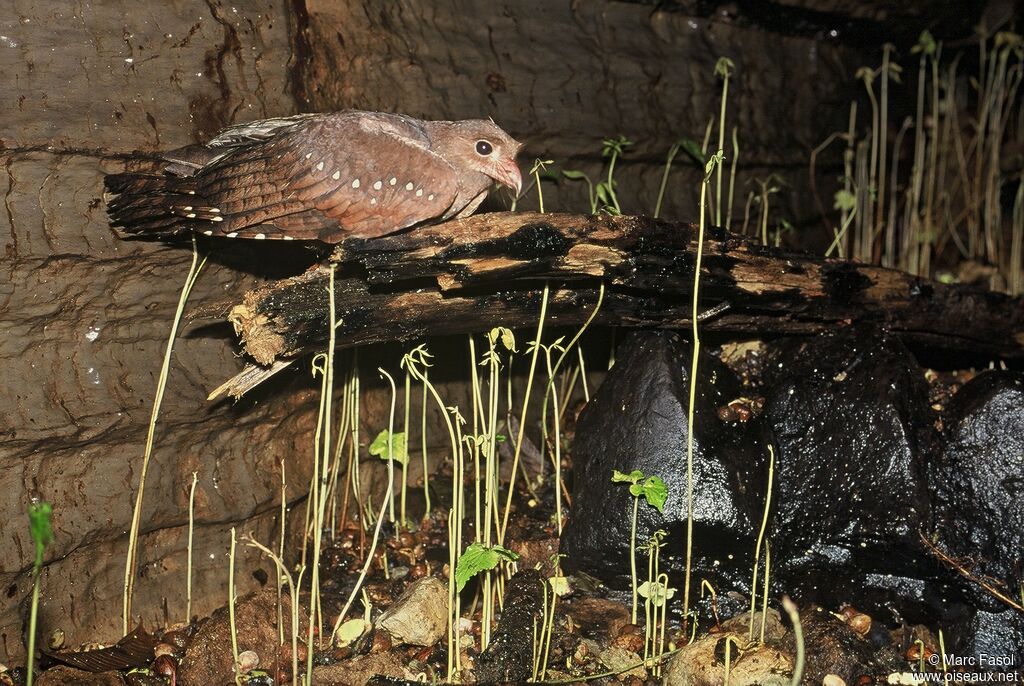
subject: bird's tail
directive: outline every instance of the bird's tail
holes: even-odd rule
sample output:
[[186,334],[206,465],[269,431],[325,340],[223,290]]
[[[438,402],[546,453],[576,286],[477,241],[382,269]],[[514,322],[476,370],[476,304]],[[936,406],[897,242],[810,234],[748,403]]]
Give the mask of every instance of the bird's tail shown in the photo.
[[126,235],[153,238],[170,238],[190,232],[196,228],[196,220],[207,220],[211,218],[203,200],[195,195],[195,178],[178,176],[168,173],[137,173],[129,172],[106,175],[105,186],[108,195],[107,210],[112,226],[120,228]]

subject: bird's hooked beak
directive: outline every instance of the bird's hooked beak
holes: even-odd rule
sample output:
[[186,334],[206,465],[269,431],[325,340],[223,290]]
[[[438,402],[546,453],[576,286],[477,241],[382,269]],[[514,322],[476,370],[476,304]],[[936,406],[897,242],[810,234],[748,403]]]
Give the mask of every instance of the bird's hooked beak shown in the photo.
[[521,193],[522,187],[522,177],[520,169],[514,158],[503,158],[494,166],[494,179],[500,184],[513,190],[517,199]]

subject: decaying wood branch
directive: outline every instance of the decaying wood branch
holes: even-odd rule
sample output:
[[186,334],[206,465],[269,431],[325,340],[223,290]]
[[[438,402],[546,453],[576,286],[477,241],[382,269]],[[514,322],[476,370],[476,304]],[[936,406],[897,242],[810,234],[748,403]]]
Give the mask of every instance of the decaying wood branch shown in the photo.
[[[690,324],[691,296],[697,241],[697,226],[647,218],[520,213],[479,215],[390,237],[344,241],[338,248],[335,288],[338,345],[342,347],[436,335],[487,330],[493,326],[523,327],[537,323],[544,283],[550,284],[548,323],[554,325],[581,324],[593,310],[602,282],[607,290],[596,323],[630,327],[684,328]],[[701,308],[727,302],[730,309],[704,324],[706,330],[746,335],[810,334],[851,321],[878,321],[911,343],[994,358],[1024,358],[1024,301],[1001,294],[933,283],[896,270],[764,248],[744,238],[715,228],[706,232],[701,277]],[[302,275],[250,291],[229,315],[247,353],[260,365],[280,367],[289,359],[326,343],[328,326],[328,267],[319,266]],[[257,367],[243,373],[217,391],[244,392],[268,374]]]

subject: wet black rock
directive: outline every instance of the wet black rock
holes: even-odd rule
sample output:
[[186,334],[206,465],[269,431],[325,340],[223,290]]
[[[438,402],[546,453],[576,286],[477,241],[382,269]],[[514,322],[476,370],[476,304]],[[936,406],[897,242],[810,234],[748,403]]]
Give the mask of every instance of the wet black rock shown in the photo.
[[[939,459],[929,474],[929,483],[934,495],[935,523],[934,535],[941,550],[990,586],[1019,602],[1019,590],[1024,580],[1024,373],[1005,371],[990,371],[980,375],[963,386],[951,402],[944,417],[943,446]],[[960,579],[962,586],[974,605],[982,609],[952,630],[951,642],[964,654],[1017,654],[1019,663],[1024,644],[1024,618],[979,584]]]
[[[995,580],[1013,597],[1024,580],[1024,373],[995,371],[981,374],[963,386],[953,399],[944,418],[944,438],[941,456],[928,478],[935,498],[935,529],[940,546],[954,559],[969,562],[972,572]],[[988,610],[997,611],[1006,607],[976,585],[971,598]]]
[[[803,599],[833,606],[849,601],[887,621],[898,619],[927,619],[933,615],[927,594],[936,592],[921,580],[932,576],[919,534],[929,512],[923,469],[931,444],[932,419],[923,371],[901,342],[872,326],[842,329],[782,347],[770,375],[764,418],[774,436],[776,463],[773,499],[776,510],[772,553],[774,571],[787,590]],[[897,618],[890,608],[893,596],[904,596],[895,603]]]
[[[612,471],[640,471],[663,478],[669,493],[663,514],[642,502],[639,509],[637,543],[645,543],[658,528],[668,532],[660,563],[676,585],[681,581],[686,537],[686,495],[687,417],[691,353],[676,334],[665,332],[638,332],[630,334],[619,346],[616,363],[579,418],[573,450],[573,508],[561,542],[567,570],[582,570],[621,590],[630,588],[629,546],[633,499],[626,484],[611,482]],[[755,422],[744,425],[720,420],[717,410],[743,394],[733,373],[712,356],[701,354],[695,410],[694,475],[694,579],[706,578],[717,588],[742,591],[749,586],[754,543],[765,498],[767,450]],[[637,565],[646,580],[647,557],[640,551]]]
[[[1007,671],[1008,667],[1024,670],[1024,615],[1017,610],[1008,608],[997,612],[989,612],[981,610],[971,613],[969,619],[961,624],[945,627],[946,639],[950,651],[958,655],[980,656],[984,655],[992,657],[992,661],[978,666],[988,671]],[[999,662],[999,660],[1009,660],[1013,662]]]

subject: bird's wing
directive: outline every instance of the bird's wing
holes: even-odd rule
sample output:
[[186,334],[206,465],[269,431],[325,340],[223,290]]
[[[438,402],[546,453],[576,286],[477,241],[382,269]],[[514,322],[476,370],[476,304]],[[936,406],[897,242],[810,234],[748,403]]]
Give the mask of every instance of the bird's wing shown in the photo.
[[297,115],[259,120],[236,125],[223,129],[213,138],[207,142],[206,146],[216,148],[235,147],[267,140],[311,119],[322,118],[326,115],[315,113]]
[[454,167],[430,149],[430,141],[417,121],[398,115],[353,112],[324,117],[309,118],[257,144],[245,145],[196,174],[196,193],[208,206],[189,210],[202,224],[196,228],[205,234],[247,238],[312,239],[334,242],[346,237],[376,237],[444,216],[459,191],[459,176]]

